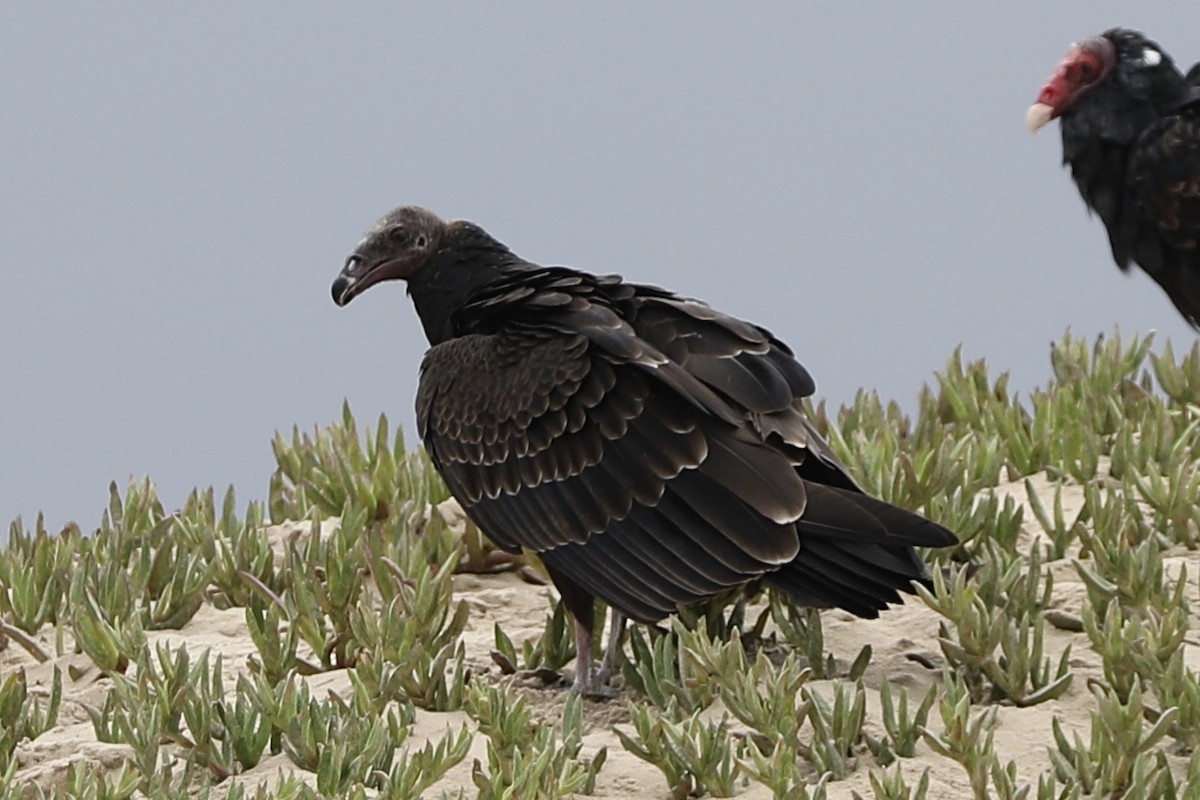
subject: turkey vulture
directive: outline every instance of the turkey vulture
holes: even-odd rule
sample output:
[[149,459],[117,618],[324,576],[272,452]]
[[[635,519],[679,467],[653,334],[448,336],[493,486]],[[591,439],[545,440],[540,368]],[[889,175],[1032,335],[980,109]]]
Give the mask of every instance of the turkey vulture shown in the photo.
[[1136,31],[1117,28],[1077,43],[1069,50],[1027,113],[1027,124],[1033,133],[1052,119],[1060,118],[1064,164],[1069,165],[1075,182],[1089,208],[1100,215],[1108,231],[1113,257],[1123,272],[1135,262],[1160,285],[1191,326],[1200,327],[1200,64],[1193,66],[1186,78],[1159,46]]
[[[724,591],[761,578],[805,606],[840,609],[871,618],[928,574],[914,546],[942,547],[958,541],[946,528],[864,494],[807,420],[800,405],[815,384],[787,347],[766,330],[656,287],[525,261],[472,222],[443,220],[423,208],[408,206],[389,212],[361,241],[332,285],[333,301],[342,306],[377,282],[404,279],[431,346],[422,362],[416,404],[418,430],[433,463],[471,519],[501,548],[537,552],[574,618],[579,657],[574,689],[590,693],[614,663],[625,618],[650,623]],[[595,674],[591,656],[594,597],[615,610],[601,676]]]

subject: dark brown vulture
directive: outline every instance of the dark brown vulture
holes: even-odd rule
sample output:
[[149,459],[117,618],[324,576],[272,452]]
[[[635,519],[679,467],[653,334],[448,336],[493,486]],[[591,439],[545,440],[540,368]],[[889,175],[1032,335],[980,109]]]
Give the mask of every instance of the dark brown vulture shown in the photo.
[[1200,327],[1200,68],[1198,63],[1185,77],[1161,48],[1138,32],[1116,28],[1072,46],[1027,113],[1027,123],[1033,133],[1055,117],[1060,119],[1064,159],[1088,207],[1100,216],[1107,229],[1114,259],[1123,272],[1135,262],[1164,289],[1176,307],[1193,327]]
[[[578,649],[575,689],[597,690],[591,655],[594,597],[636,621],[654,622],[687,605],[760,578],[805,606],[843,609],[862,617],[874,617],[927,572],[914,548],[954,545],[955,535],[922,517],[864,495],[810,424],[800,406],[815,384],[788,347],[765,330],[656,287],[526,262],[474,223],[444,221],[425,209],[409,206],[388,213],[361,241],[332,285],[333,299],[341,306],[381,280],[404,279],[431,346],[423,361],[416,405],[418,429],[435,467],[470,517],[498,546],[514,552],[524,548],[539,554],[575,620]],[[624,621],[615,614],[602,674],[613,666]]]

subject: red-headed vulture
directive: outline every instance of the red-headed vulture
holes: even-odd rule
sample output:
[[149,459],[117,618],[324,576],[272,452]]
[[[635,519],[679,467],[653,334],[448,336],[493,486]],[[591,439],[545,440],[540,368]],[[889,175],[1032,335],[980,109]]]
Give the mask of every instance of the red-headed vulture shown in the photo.
[[1106,227],[1114,259],[1123,272],[1136,263],[1159,284],[1192,327],[1200,327],[1200,71],[1199,63],[1185,76],[1161,47],[1138,32],[1117,28],[1073,44],[1027,112],[1027,124],[1034,133],[1052,119],[1060,119],[1064,159],[1088,207],[1100,216]]

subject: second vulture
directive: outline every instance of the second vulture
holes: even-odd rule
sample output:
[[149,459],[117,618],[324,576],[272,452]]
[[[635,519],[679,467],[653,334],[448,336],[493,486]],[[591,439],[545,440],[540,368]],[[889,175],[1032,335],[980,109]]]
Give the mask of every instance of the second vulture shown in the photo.
[[861,617],[874,617],[928,573],[915,548],[951,546],[957,538],[937,523],[865,495],[807,420],[800,401],[814,391],[814,382],[787,347],[766,330],[656,287],[525,261],[472,222],[443,220],[423,208],[407,205],[382,218],[355,249],[331,287],[334,301],[341,306],[381,280],[404,279],[431,346],[423,360],[416,405],[418,430],[434,465],[468,515],[492,541],[510,551],[531,550],[541,558],[575,621],[578,650],[575,690],[595,692],[599,679],[591,659],[594,597],[616,611],[603,667],[612,668],[625,618],[655,622],[685,606],[760,578],[804,606],[844,609]]
[[1200,63],[1185,76],[1157,44],[1135,31],[1117,28],[1073,44],[1027,113],[1027,124],[1034,133],[1053,118],[1060,118],[1064,161],[1089,208],[1100,216],[1107,229],[1113,256],[1122,271],[1136,263],[1160,285],[1191,326],[1200,327]]

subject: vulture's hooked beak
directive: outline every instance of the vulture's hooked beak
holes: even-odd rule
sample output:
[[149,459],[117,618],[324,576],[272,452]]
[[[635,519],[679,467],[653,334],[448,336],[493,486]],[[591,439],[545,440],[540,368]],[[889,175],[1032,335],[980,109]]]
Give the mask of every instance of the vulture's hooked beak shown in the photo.
[[348,257],[343,268],[334,281],[331,287],[331,292],[334,302],[340,306],[346,305],[354,298],[376,284],[387,280],[407,277],[404,269],[409,262],[403,258],[382,258],[368,259],[356,252]]
[[340,306],[346,305],[354,298],[376,284],[390,280],[407,280],[411,274],[415,263],[411,253],[377,255],[368,250],[365,256],[361,247],[348,257],[342,269],[331,286],[331,292],[334,302]]
[[355,276],[355,270],[362,261],[358,256],[352,255],[347,260],[344,266],[335,279],[331,288],[332,300],[339,306],[344,306],[358,293],[354,288],[362,276]]
[[1038,102],[1030,106],[1026,115],[1026,125],[1031,134],[1036,135],[1039,130],[1057,115],[1053,107],[1045,103]]
[[[1026,114],[1026,125],[1031,134],[1035,134],[1044,126],[1053,119],[1059,116],[1065,104],[1074,92],[1069,85],[1065,67],[1060,66],[1041,90],[1035,103],[1030,106]],[[1064,61],[1068,61],[1078,52],[1073,50]]]

